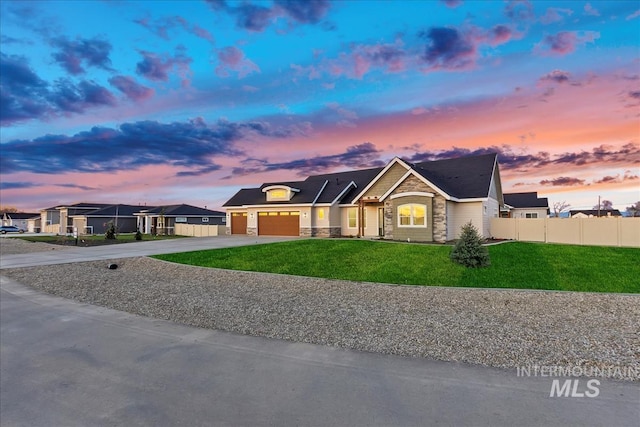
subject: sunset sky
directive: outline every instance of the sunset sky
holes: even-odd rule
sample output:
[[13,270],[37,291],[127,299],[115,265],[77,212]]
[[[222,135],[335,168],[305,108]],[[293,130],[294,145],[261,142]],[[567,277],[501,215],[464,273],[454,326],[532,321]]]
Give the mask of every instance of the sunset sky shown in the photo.
[[383,166],[395,156],[415,162],[498,151],[504,192],[536,191],[553,202],[566,201],[574,208],[593,208],[600,195],[621,210],[640,199],[640,1],[328,1],[324,0],[224,1],[4,1],[0,2],[1,66],[0,203],[28,211],[83,201],[151,205],[185,203],[217,209],[239,189],[267,182],[299,180],[311,174]]

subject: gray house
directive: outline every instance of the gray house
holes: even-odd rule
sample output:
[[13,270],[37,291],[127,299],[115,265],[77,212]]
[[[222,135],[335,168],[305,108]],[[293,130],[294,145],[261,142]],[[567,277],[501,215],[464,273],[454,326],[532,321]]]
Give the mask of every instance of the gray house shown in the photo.
[[137,226],[140,231],[146,234],[174,234],[175,225],[180,223],[185,224],[222,225],[226,223],[226,213],[184,204],[174,205],[152,207],[138,210],[134,215],[137,219]]

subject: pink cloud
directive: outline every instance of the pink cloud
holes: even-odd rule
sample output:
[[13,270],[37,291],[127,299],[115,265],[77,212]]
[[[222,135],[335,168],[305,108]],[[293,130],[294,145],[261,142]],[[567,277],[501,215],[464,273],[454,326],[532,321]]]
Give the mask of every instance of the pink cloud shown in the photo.
[[543,53],[558,55],[565,55],[573,52],[577,46],[587,43],[592,43],[601,36],[598,32],[591,31],[587,31],[580,34],[574,31],[564,31],[553,35],[547,35],[537,47],[538,50]]
[[217,55],[219,63],[215,70],[217,75],[221,77],[228,77],[231,71],[238,73],[238,77],[242,78],[252,73],[260,73],[260,68],[252,61],[245,57],[245,54],[239,49],[233,46],[229,46],[218,50]]

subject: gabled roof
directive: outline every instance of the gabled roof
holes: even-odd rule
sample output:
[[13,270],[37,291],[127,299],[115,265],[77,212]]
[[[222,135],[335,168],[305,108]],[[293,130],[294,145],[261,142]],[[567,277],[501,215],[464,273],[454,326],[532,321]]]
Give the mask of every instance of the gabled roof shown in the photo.
[[599,211],[596,209],[592,209],[590,210],[569,210],[570,216],[572,216],[581,213],[588,216],[593,216],[597,217],[599,215],[600,217],[613,216],[622,216],[621,212],[617,209],[607,209],[609,210],[601,209]]
[[[234,206],[262,205],[266,204],[273,205],[321,204],[345,200],[355,187],[364,187],[382,168],[366,169],[309,176],[303,181],[264,183],[258,188],[241,189],[222,206]],[[273,201],[267,202],[262,189],[272,186],[287,186],[301,190],[295,193],[289,201]],[[336,200],[339,196],[341,200]]]
[[491,153],[478,156],[472,156],[410,164],[416,172],[450,196],[459,199],[482,198],[488,197],[495,164],[497,160],[497,154]]
[[139,212],[142,207],[138,206],[121,204],[115,205],[110,205],[103,208],[89,211],[83,211],[77,214],[71,216],[101,217],[112,217],[119,216],[124,217],[126,216],[133,217],[134,213]]
[[504,203],[514,208],[549,208],[548,199],[546,198],[538,198],[537,192],[522,192],[520,193],[504,193]]
[[[466,157],[413,164],[396,158],[385,168],[374,168],[309,176],[305,181],[266,183],[258,188],[249,188],[241,189],[222,206],[226,207],[260,205],[279,205],[331,203],[339,202],[350,203],[358,197],[377,178],[394,162],[398,162],[402,164],[415,174],[435,186],[444,193],[454,198],[488,198],[492,178],[497,160],[497,154]],[[283,185],[301,190],[288,201],[267,201],[262,189],[270,186]]]
[[[11,218],[14,219],[30,219],[35,217],[40,218],[40,213],[35,213],[13,212],[7,212],[6,215]],[[4,215],[6,214],[0,214],[0,217]]]
[[153,214],[169,216],[223,216],[227,215],[223,212],[211,210],[190,205],[184,204],[177,205],[170,205],[147,208],[139,208],[137,212],[143,214]]

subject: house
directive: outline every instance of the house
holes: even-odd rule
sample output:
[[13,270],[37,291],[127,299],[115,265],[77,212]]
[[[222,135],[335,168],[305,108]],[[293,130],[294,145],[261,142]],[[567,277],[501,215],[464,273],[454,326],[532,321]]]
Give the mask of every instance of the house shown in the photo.
[[34,218],[39,217],[39,213],[35,213],[13,212],[14,213],[5,212],[2,216],[2,226],[16,226],[21,229],[30,232],[34,232],[35,224]]
[[147,234],[161,232],[165,234],[172,234],[175,222],[193,223],[217,225],[226,223],[226,216],[224,212],[210,210],[184,204],[161,206],[146,206],[119,204],[112,204],[90,203],[83,202],[70,205],[63,205],[43,209],[40,214],[43,232],[62,234],[71,234],[76,230],[81,234],[101,234],[105,233],[108,223],[113,222],[118,232],[123,233],[140,231]]
[[47,233],[66,234],[73,233],[74,226],[72,217],[80,215],[110,206],[109,204],[89,203],[83,202],[70,205],[62,205],[45,208],[40,211],[41,221],[41,232]]
[[137,219],[137,226],[144,234],[173,234],[175,223],[214,225],[224,225],[226,222],[226,213],[207,209],[184,204],[163,206],[140,209],[134,215]]
[[616,209],[593,209],[589,210],[570,210],[570,218],[580,218],[603,217],[621,217],[622,215],[620,211]]
[[501,217],[510,218],[544,218],[548,216],[550,212],[549,206],[547,198],[539,198],[537,192],[521,192],[519,193],[504,193],[504,207],[501,208]]
[[121,204],[115,204],[92,210],[85,210],[81,211],[77,210],[71,214],[68,215],[71,220],[72,226],[81,234],[105,234],[109,223],[113,223],[118,233],[131,233],[137,231],[137,218],[134,214],[141,210],[140,206]]
[[227,210],[227,234],[315,236],[329,237],[346,236],[377,237],[394,240],[428,241],[443,242],[457,238],[463,225],[471,220],[482,235],[490,237],[490,218],[499,216],[499,209],[503,202],[500,176],[496,153],[412,164],[397,157],[391,160],[385,167],[311,176],[301,181],[264,183],[260,187],[241,189],[223,205]]

